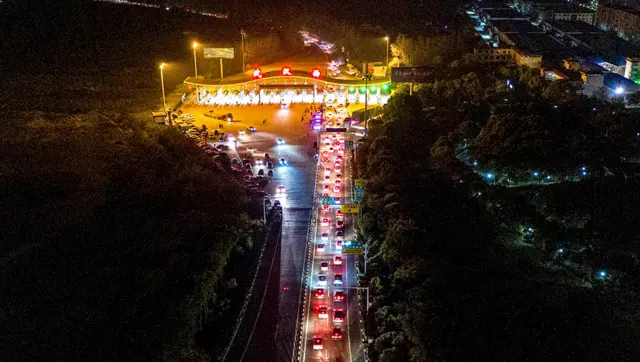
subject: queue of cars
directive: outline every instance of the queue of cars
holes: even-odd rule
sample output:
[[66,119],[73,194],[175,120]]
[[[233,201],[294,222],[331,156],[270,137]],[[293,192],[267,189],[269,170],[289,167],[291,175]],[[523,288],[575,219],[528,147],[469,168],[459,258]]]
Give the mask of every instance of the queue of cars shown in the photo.
[[[345,217],[339,208],[321,204],[319,208],[318,221],[318,237],[316,241],[314,258],[315,262],[314,278],[312,295],[316,312],[314,317],[328,324],[314,323],[314,328],[312,342],[312,349],[316,351],[322,351],[328,339],[338,342],[343,339],[344,324],[346,320],[347,303],[346,292],[343,288],[345,267],[344,258],[341,253],[345,232]],[[343,187],[345,135],[339,133],[323,133],[320,140],[319,155],[319,182],[318,186],[321,197],[332,197],[338,204],[340,199],[344,197]]]

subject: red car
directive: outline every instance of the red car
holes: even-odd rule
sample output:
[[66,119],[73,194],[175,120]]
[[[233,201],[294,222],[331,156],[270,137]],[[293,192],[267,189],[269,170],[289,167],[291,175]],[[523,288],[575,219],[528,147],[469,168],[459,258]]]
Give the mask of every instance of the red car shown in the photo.
[[340,302],[344,301],[345,295],[343,291],[339,290],[334,292],[334,301],[336,302]]
[[[315,290],[314,296],[318,299],[324,299],[325,297],[325,293],[324,289],[320,288],[319,288]],[[334,297],[335,299],[335,296]]]
[[333,328],[332,331],[331,335],[333,340],[341,340],[342,338],[342,333],[341,329],[336,327],[337,328]]

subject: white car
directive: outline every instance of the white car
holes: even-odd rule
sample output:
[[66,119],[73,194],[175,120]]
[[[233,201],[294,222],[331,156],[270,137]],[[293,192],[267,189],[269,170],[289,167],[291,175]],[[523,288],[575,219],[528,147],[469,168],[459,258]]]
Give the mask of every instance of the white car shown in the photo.
[[325,244],[318,244],[317,247],[317,251],[322,253],[325,252]]
[[322,220],[321,225],[321,226],[326,227],[328,227],[330,224],[329,219],[326,218]]
[[333,264],[336,265],[342,265],[343,263],[343,258],[340,256],[336,256],[338,255],[334,256],[333,260]]
[[329,168],[325,168],[324,171],[325,175],[330,175],[331,173],[331,169]]
[[[326,286],[327,284],[327,279],[325,275],[319,275],[317,284],[320,286]],[[335,281],[334,282],[335,284]]]
[[284,193],[285,191],[285,186],[283,185],[279,185],[277,189],[277,193]]
[[247,135],[245,134],[247,133],[243,130],[240,130],[238,133],[238,135],[243,136]]
[[[342,278],[342,274],[336,274],[334,277],[334,279],[333,284],[338,285],[342,285],[343,283]],[[326,276],[325,278],[325,286],[326,284]]]
[[342,250],[343,245],[343,241],[341,240],[336,240],[336,249],[338,250]]
[[321,240],[325,242],[328,241],[328,237],[329,238],[327,233],[323,233],[321,236]]

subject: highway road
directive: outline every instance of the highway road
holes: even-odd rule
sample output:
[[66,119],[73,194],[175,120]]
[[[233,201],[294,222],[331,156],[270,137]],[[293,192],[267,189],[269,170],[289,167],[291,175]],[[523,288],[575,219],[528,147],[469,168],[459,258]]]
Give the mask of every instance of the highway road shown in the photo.
[[[323,206],[319,197],[313,241],[314,246],[308,283],[309,289],[304,324],[304,346],[301,357],[305,361],[364,361],[363,346],[357,300],[357,275],[354,256],[343,255],[341,249],[342,243],[353,238],[353,218],[348,214],[342,214],[338,206]],[[349,151],[341,151],[349,136],[344,133],[322,133],[320,147],[319,176],[315,191],[321,196],[337,197],[341,203],[351,203],[350,186],[351,182],[350,171],[347,166],[351,156]],[[337,234],[341,229],[345,235]]]

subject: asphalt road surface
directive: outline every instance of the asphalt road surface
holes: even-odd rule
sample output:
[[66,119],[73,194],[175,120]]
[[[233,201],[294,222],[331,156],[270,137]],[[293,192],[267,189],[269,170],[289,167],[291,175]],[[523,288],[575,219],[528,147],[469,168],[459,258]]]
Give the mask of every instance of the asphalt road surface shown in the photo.
[[[307,249],[307,241],[316,173],[316,161],[312,147],[317,135],[312,131],[307,118],[301,122],[306,105],[294,105],[289,109],[282,109],[278,106],[266,106],[210,107],[186,106],[182,112],[193,114],[197,127],[204,125],[211,131],[223,123],[223,131],[233,133],[238,141],[238,148],[227,142],[231,148],[227,152],[231,158],[264,158],[266,152],[273,159],[274,175],[266,190],[274,200],[280,200],[283,208],[282,234],[278,244],[269,243],[262,264],[269,264],[274,256],[274,267],[258,276],[257,284],[261,283],[267,288],[255,288],[253,298],[259,299],[246,312],[240,329],[226,361],[290,361],[294,353],[294,343],[297,321],[300,317],[304,260]],[[230,123],[205,117],[205,113],[218,114],[232,113],[235,121]],[[241,136],[237,133],[251,126],[257,127],[257,132]],[[254,165],[253,170],[255,175],[260,168],[267,170],[263,160],[263,166]],[[278,165],[280,158],[285,158],[287,166]],[[277,145],[277,138],[282,138],[285,144]],[[284,186],[284,191],[278,192],[279,185]],[[252,147],[255,152],[247,152]],[[261,123],[266,118],[266,124]]]

